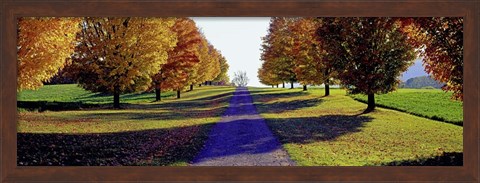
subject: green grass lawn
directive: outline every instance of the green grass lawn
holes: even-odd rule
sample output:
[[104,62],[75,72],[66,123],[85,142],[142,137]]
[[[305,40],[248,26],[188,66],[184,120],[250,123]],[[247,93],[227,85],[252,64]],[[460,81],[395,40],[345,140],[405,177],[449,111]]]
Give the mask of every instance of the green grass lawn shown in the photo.
[[[113,95],[104,94],[100,93],[94,93],[87,91],[80,87],[75,84],[61,84],[57,85],[46,85],[37,90],[25,90],[19,93],[18,92],[17,101],[37,101],[60,102],[80,102],[88,104],[102,104],[113,103]],[[120,97],[121,103],[135,103],[150,102],[155,100],[155,92],[142,93],[122,94]],[[169,91],[162,93],[162,97],[169,97],[176,96],[173,92]]]
[[[455,124],[459,125],[463,125],[463,105],[461,101],[450,100],[451,92],[447,93],[439,89],[400,89],[391,93],[375,96],[376,104],[383,107],[394,109],[413,114],[419,116]],[[366,103],[367,99],[366,95],[357,94],[359,95],[350,95],[355,99]]]
[[[398,165],[421,164],[440,165],[435,160],[441,159],[452,154],[459,155],[463,152],[463,127],[432,120],[389,109],[378,108],[373,112],[366,114],[361,113],[367,108],[366,104],[357,101],[346,95],[346,91],[339,89],[331,89],[331,96],[323,97],[324,89],[310,89],[305,92],[295,89],[249,88],[258,111],[266,121],[268,126],[279,139],[291,157],[298,165],[307,166],[355,166],[378,165]],[[458,156],[447,159],[455,164],[464,161]]]
[[[187,165],[201,148],[207,137],[211,125],[219,121],[221,115],[226,109],[234,90],[234,87],[202,86],[191,91],[183,93],[181,100],[173,97],[163,99],[159,102],[151,102],[154,98],[154,94],[148,93],[129,98],[128,95],[122,95],[123,109],[115,110],[108,108],[94,108],[66,111],[47,111],[41,112],[23,111],[19,112],[17,143],[19,165]],[[42,100],[66,102],[73,102],[85,98],[84,102],[101,103],[111,103],[110,96],[102,96],[87,92],[74,85],[45,86],[37,92],[38,96],[32,91],[22,92],[19,96],[19,100]]]

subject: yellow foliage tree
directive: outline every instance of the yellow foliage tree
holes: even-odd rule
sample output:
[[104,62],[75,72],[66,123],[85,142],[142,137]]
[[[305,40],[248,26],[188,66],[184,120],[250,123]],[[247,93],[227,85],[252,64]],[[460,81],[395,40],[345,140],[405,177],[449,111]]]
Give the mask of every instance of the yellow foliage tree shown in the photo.
[[197,55],[199,59],[199,63],[195,66],[194,70],[196,71],[196,74],[191,76],[190,78],[191,84],[200,84],[208,80],[206,78],[209,68],[205,66],[207,66],[210,59],[209,50],[208,46],[209,44],[204,35],[202,33],[201,35],[201,41],[196,48],[196,55]]
[[206,79],[206,81],[210,81],[210,82],[216,78],[220,73],[221,72],[220,67],[220,63],[221,55],[220,53],[213,45],[209,44],[209,51],[210,59],[207,66],[206,67],[208,68],[208,72],[207,72],[205,77]]
[[43,82],[47,81],[59,71],[64,66],[66,59],[70,57],[73,52],[75,44],[75,35],[80,29],[79,24],[81,20],[80,18],[54,18],[46,17],[42,18],[27,17],[23,18],[20,18],[18,24],[18,43],[17,47],[18,65],[18,78],[17,90],[19,91],[23,89],[37,89],[43,85]]
[[197,48],[197,54],[200,60],[200,61],[196,68],[195,68],[197,72],[197,75],[191,78],[192,82],[192,86],[195,83],[200,84],[204,82],[206,83],[210,82],[216,78],[220,73],[221,72],[220,67],[220,62],[221,56],[220,52],[216,49],[208,42],[203,34],[202,35],[202,41]]
[[174,18],[150,18],[128,17],[126,18],[86,18],[82,24],[82,31],[78,35],[80,43],[76,48],[72,64],[68,71],[72,77],[76,79],[80,86],[88,90],[95,92],[109,93],[114,95],[114,108],[119,108],[119,95],[123,93],[127,93],[147,90],[152,85],[152,76],[158,72],[163,64],[167,63],[168,51],[174,48],[177,41],[175,33],[170,29],[174,24]]
[[230,80],[228,75],[227,73],[229,69],[229,66],[226,59],[223,55],[220,54],[219,56],[220,72],[217,76],[213,81],[219,83],[217,84],[223,85],[228,84]]

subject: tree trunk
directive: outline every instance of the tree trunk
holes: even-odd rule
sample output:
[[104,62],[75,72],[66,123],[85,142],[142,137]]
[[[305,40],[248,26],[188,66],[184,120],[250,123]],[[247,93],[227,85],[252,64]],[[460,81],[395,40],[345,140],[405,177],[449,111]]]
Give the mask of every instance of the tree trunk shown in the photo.
[[201,87],[202,85],[203,84],[199,84],[198,87]]
[[157,86],[155,89],[156,97],[156,101],[161,101],[161,88]]
[[115,109],[119,109],[120,107],[120,103],[119,99],[120,101],[120,96],[118,95],[120,95],[118,90],[117,90],[115,91],[114,92],[114,107]]
[[293,80],[291,83],[291,88],[289,89],[293,89],[294,88],[293,84],[294,86]]
[[177,99],[181,98],[180,97],[181,91],[179,90],[177,90]]
[[330,95],[329,84],[328,82],[323,83],[325,84],[325,96],[329,96]]
[[271,85],[272,88],[274,88],[274,85]]
[[193,91],[193,87],[194,87],[192,83],[190,86],[190,91]]
[[285,82],[282,82],[282,88],[285,88]]
[[279,86],[279,84],[277,84],[276,87],[277,89]]
[[207,85],[208,85],[208,82],[206,80],[204,84]]
[[307,85],[303,85],[303,91],[307,91]]
[[373,111],[375,108],[375,103],[374,94],[368,94],[368,106],[366,110],[365,109],[365,113],[367,113]]

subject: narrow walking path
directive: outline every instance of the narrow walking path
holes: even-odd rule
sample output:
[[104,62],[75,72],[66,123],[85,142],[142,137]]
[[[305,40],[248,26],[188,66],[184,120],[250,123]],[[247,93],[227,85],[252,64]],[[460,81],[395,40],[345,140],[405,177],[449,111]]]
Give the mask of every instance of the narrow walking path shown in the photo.
[[195,166],[290,166],[296,164],[290,158],[279,142],[269,129],[264,120],[257,112],[249,92],[246,88],[237,88],[230,102],[230,106],[224,114],[221,119],[213,128],[211,132],[204,148],[194,160],[192,165]]

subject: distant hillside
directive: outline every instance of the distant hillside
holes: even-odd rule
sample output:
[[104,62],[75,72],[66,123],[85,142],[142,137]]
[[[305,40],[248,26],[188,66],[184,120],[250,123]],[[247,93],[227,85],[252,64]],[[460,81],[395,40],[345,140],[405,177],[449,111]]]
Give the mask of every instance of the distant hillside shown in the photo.
[[403,73],[400,79],[405,82],[407,80],[411,78],[422,76],[428,76],[428,73],[425,72],[422,64],[422,60],[423,59],[419,58],[417,59],[416,59],[413,65],[409,67],[407,71]]
[[420,77],[416,77],[408,79],[406,82],[402,82],[400,85],[401,88],[422,88],[426,87],[441,88],[444,84],[433,79],[429,76],[418,76]]

